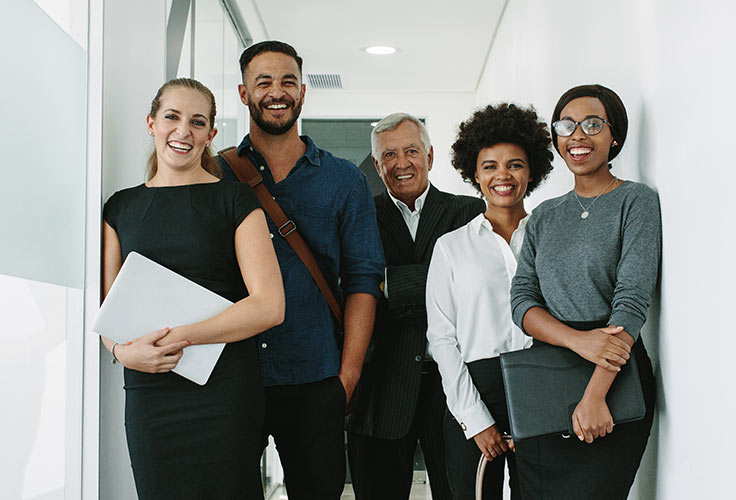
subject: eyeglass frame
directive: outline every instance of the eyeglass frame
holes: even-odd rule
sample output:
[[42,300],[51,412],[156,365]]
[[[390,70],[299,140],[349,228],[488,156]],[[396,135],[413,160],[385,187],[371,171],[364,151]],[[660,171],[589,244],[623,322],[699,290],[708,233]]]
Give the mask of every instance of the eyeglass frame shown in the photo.
[[[582,124],[588,120],[595,118],[601,120],[605,124],[606,124],[612,129],[612,124],[605,119],[599,116],[595,115],[588,115],[583,120],[579,121],[572,120],[571,118],[563,118],[556,121],[552,123],[552,127],[556,135],[563,137],[569,137],[573,135],[576,129],[580,126],[581,130],[585,135],[589,136],[593,136],[597,135],[601,133],[603,129],[602,126],[599,132],[592,134],[585,131]],[[563,135],[558,132],[556,128],[556,124],[564,121],[568,121],[573,122],[574,126],[569,135]]]

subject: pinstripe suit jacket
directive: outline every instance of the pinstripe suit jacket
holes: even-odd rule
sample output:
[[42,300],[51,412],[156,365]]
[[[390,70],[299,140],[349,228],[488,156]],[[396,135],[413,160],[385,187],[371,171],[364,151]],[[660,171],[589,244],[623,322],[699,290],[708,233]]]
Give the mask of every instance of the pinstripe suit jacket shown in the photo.
[[385,192],[374,198],[379,229],[387,266],[386,270],[389,298],[379,298],[370,359],[366,364],[357,389],[354,410],[350,420],[350,429],[354,432],[384,439],[397,439],[406,435],[412,423],[419,392],[423,360],[426,350],[426,338],[427,322],[425,300],[426,277],[435,242],[442,235],[464,225],[486,208],[482,199],[441,192],[431,185],[420,218],[415,241],[413,241],[399,210]]

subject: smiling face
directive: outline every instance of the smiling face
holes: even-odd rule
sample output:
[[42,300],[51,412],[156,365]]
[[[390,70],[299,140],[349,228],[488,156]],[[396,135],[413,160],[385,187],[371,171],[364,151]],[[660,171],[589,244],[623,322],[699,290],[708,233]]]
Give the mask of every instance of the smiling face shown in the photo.
[[530,178],[530,169],[527,155],[523,148],[515,144],[505,143],[500,143],[493,146],[484,148],[478,153],[475,177],[487,202],[489,208],[523,208],[523,201]]
[[301,82],[301,74],[296,60],[291,56],[278,52],[265,52],[256,56],[248,63],[243,76],[244,83],[238,87],[241,100],[249,109],[252,123],[265,132],[274,135],[281,135],[292,129],[301,112],[305,93],[305,87]]
[[154,117],[148,116],[147,120],[149,132],[154,136],[154,140],[158,164],[158,168],[169,168],[177,170],[184,170],[201,167],[202,154],[217,132],[208,118],[212,113],[211,103],[207,97],[197,90],[189,88],[174,86],[166,90],[160,98],[160,105]]
[[[613,141],[610,126],[606,124],[600,133],[592,136],[586,135],[578,125],[569,137],[557,137],[557,143],[560,154],[570,170],[577,176],[582,176],[608,173],[608,161],[609,151]],[[597,116],[604,119],[608,119],[604,105],[600,100],[594,97],[581,97],[572,100],[563,108],[560,114],[560,119],[569,119],[579,122],[588,117]]]
[[377,149],[378,158],[373,158],[374,165],[389,192],[398,199],[414,210],[414,202],[428,187],[428,172],[432,169],[433,151],[431,145],[428,152],[421,138],[421,134],[418,125],[406,119],[393,130],[384,131],[377,134]]

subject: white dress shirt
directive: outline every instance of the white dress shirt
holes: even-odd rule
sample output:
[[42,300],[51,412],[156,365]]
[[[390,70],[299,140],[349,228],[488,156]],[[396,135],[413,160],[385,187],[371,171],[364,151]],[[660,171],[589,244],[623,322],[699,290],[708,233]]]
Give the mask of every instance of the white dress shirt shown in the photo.
[[529,347],[532,341],[512,322],[510,304],[510,288],[529,215],[522,220],[512,236],[510,245],[493,230],[490,222],[481,213],[466,225],[439,238],[436,243],[428,273],[426,292],[429,352],[438,365],[449,410],[461,426],[468,439],[494,424],[495,420],[481,399],[466,366],[468,362],[496,357],[502,353]]
[[412,240],[415,240],[422,209],[429,191],[429,183],[424,192],[415,200],[414,205],[415,209],[413,211],[403,202],[394,197],[390,192],[387,193],[399,210],[408,228],[412,238]]
[[[388,190],[387,193],[400,212],[405,223],[409,231],[413,241],[415,241],[421,212],[429,191],[429,183],[425,191],[414,201],[415,210],[413,211],[403,202],[394,197]],[[385,268],[384,271],[384,297],[388,299],[388,282]]]

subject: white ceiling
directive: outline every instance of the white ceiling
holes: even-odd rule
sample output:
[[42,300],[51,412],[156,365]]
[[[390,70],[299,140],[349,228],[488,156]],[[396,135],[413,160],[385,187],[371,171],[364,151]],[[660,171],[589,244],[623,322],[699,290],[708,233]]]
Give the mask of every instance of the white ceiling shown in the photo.
[[[291,43],[304,60],[304,73],[340,73],[345,91],[374,92],[474,92],[484,66],[503,7],[507,0],[457,0],[452,2],[436,0],[369,0],[365,1],[343,0],[235,0],[241,13],[256,12],[243,18],[251,33],[265,33],[266,37]],[[398,48],[398,53],[387,56],[371,56],[360,49],[374,45],[389,45]]]

